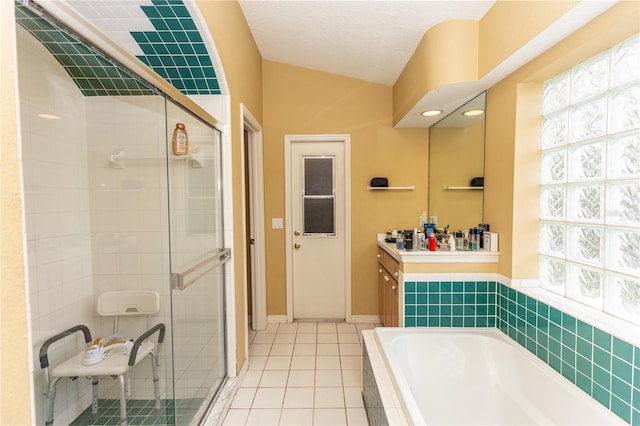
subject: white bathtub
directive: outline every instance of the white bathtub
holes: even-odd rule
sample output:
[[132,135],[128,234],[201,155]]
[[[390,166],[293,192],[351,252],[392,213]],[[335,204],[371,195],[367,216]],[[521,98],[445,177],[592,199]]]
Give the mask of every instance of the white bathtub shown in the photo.
[[[375,369],[386,368],[403,412],[393,414],[393,396],[380,394],[390,424],[405,423],[417,425],[438,424],[460,425],[487,424],[515,425],[546,424],[603,425],[624,424],[621,420],[544,363],[496,329],[457,329],[441,328],[436,329],[378,328],[365,334],[365,341],[379,390],[385,386],[384,379]],[[375,360],[380,355],[384,362]]]

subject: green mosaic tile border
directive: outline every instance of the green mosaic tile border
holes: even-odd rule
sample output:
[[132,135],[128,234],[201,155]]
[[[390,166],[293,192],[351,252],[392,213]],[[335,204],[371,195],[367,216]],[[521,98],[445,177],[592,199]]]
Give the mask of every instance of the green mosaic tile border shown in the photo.
[[15,8],[16,16],[16,22],[43,44],[74,81],[81,92],[85,96],[116,96],[149,95],[155,94],[154,90],[115,66],[101,55],[95,52],[42,17],[38,16],[25,6],[16,4]]
[[[161,400],[161,404],[163,411],[161,415],[156,416],[154,412],[155,400],[127,400],[127,416],[128,424],[133,425],[187,425],[193,420],[204,400],[203,398],[194,398],[192,399],[181,399],[177,400],[167,399]],[[96,419],[92,419],[91,412],[90,406],[74,420],[70,425],[116,425],[120,424],[120,411],[119,400],[115,399],[101,399],[98,403],[99,411],[98,409],[99,417]]]
[[503,284],[494,282],[405,282],[405,326],[410,327],[496,327],[625,421],[633,425],[640,425],[640,347],[635,346]]
[[180,91],[188,95],[221,94],[219,83],[206,46],[188,10],[181,0],[152,0],[152,6],[140,6],[156,31],[133,31],[131,34],[145,55],[136,56]]

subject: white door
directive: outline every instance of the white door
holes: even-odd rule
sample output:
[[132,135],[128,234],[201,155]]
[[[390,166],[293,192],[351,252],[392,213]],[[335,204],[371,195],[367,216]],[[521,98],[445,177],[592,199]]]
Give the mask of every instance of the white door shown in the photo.
[[290,235],[287,241],[289,243],[291,283],[288,289],[292,294],[288,298],[293,306],[288,306],[293,315],[288,315],[289,319],[344,319],[348,316],[346,311],[347,295],[347,246],[346,205],[347,183],[345,167],[345,152],[347,144],[344,140],[337,140],[312,138],[305,140],[290,140],[290,187],[288,203],[290,203],[290,226],[286,226]]

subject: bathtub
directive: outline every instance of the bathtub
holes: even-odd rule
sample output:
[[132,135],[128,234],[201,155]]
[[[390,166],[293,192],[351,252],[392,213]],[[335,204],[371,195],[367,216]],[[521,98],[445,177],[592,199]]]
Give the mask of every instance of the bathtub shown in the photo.
[[[513,425],[550,424],[601,425],[624,424],[622,420],[497,329],[403,328],[378,328],[363,332],[365,343],[363,390],[365,403],[371,424],[456,425],[491,424]],[[371,396],[373,386],[379,394]]]

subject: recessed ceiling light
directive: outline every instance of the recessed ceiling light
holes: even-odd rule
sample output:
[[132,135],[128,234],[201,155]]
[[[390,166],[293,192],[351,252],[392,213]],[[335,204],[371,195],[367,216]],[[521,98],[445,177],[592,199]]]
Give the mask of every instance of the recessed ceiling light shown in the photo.
[[38,117],[46,119],[54,120],[58,120],[62,118],[60,116],[52,114],[41,113],[36,115],[38,116]]
[[480,109],[474,109],[463,112],[464,117],[465,116],[476,116],[480,115],[484,113],[484,110]]
[[427,110],[422,112],[421,115],[426,117],[435,116],[442,114],[443,111],[438,109],[434,109],[436,110]]

